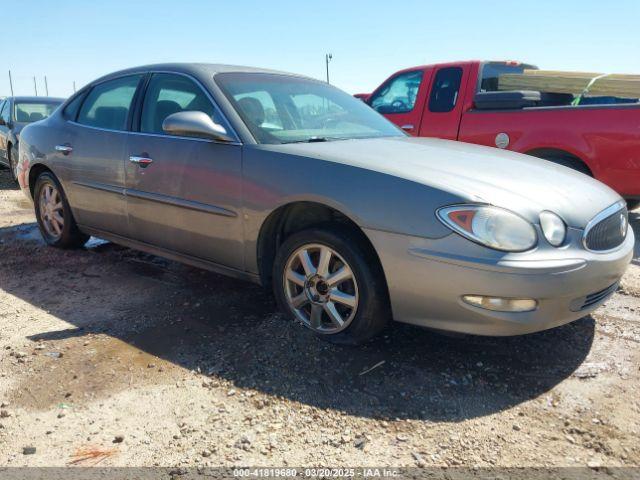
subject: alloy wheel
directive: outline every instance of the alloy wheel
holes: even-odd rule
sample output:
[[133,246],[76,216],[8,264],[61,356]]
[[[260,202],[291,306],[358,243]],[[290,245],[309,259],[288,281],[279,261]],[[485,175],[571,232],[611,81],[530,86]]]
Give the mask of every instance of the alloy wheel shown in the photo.
[[328,246],[319,244],[308,244],[299,248],[290,255],[283,273],[284,291],[287,302],[297,318],[314,331],[324,334],[334,334],[346,329],[355,316],[358,308],[358,287],[354,272],[342,256]]
[[60,238],[63,232],[64,226],[64,210],[61,196],[57,188],[50,183],[46,183],[42,188],[40,192],[39,205],[40,216],[44,227],[48,235],[55,239]]

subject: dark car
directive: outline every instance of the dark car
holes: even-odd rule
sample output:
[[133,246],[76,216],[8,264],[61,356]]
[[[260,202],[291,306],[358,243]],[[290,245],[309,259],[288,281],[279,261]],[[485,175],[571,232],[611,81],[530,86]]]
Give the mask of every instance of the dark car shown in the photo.
[[23,127],[30,123],[45,119],[65,100],[61,98],[45,97],[8,97],[0,102],[0,164],[3,164],[10,168],[12,177],[17,182],[16,168],[18,157],[18,144],[20,133]]

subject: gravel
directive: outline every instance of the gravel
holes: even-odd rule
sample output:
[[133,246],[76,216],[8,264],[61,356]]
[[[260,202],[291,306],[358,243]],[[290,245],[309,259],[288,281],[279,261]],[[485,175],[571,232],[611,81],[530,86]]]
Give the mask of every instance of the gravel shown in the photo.
[[[62,251],[46,247],[40,239],[31,209],[1,171],[0,180],[0,396],[0,467],[90,465],[86,452],[101,460],[99,466],[163,466],[172,467],[252,465],[261,466],[405,466],[409,467],[574,466],[594,468],[640,465],[640,260],[637,254],[617,293],[593,315],[557,329],[515,338],[448,337],[406,325],[394,324],[378,340],[356,349],[329,345],[278,314],[270,295],[257,287],[94,239],[84,250]],[[629,220],[640,238],[640,214],[632,212]]]

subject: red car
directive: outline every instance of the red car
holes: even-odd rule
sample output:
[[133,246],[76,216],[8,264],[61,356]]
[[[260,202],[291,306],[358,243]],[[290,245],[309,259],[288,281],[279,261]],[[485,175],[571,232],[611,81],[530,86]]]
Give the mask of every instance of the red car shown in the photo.
[[355,95],[413,136],[434,137],[503,148],[532,155],[565,165],[590,175],[608,185],[626,198],[631,209],[640,205],[640,104],[636,98],[624,99],[585,96],[577,107],[574,95],[545,93],[529,91],[497,91],[498,80],[502,74],[518,74],[537,67],[516,62],[493,62],[468,61],[415,67],[396,72],[371,94]]

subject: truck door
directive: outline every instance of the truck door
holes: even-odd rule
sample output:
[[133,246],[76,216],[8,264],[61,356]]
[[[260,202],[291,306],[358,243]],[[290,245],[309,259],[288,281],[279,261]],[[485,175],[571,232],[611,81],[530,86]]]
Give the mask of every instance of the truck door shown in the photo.
[[463,107],[463,98],[461,86],[466,85],[469,73],[469,68],[460,66],[444,66],[437,69],[433,75],[433,79],[420,124],[419,136],[440,138],[453,140],[457,139]]
[[412,135],[417,135],[420,129],[421,109],[425,102],[427,87],[429,80],[428,75],[429,71],[422,68],[397,73],[382,84],[369,98],[368,102],[371,107],[404,130]]

